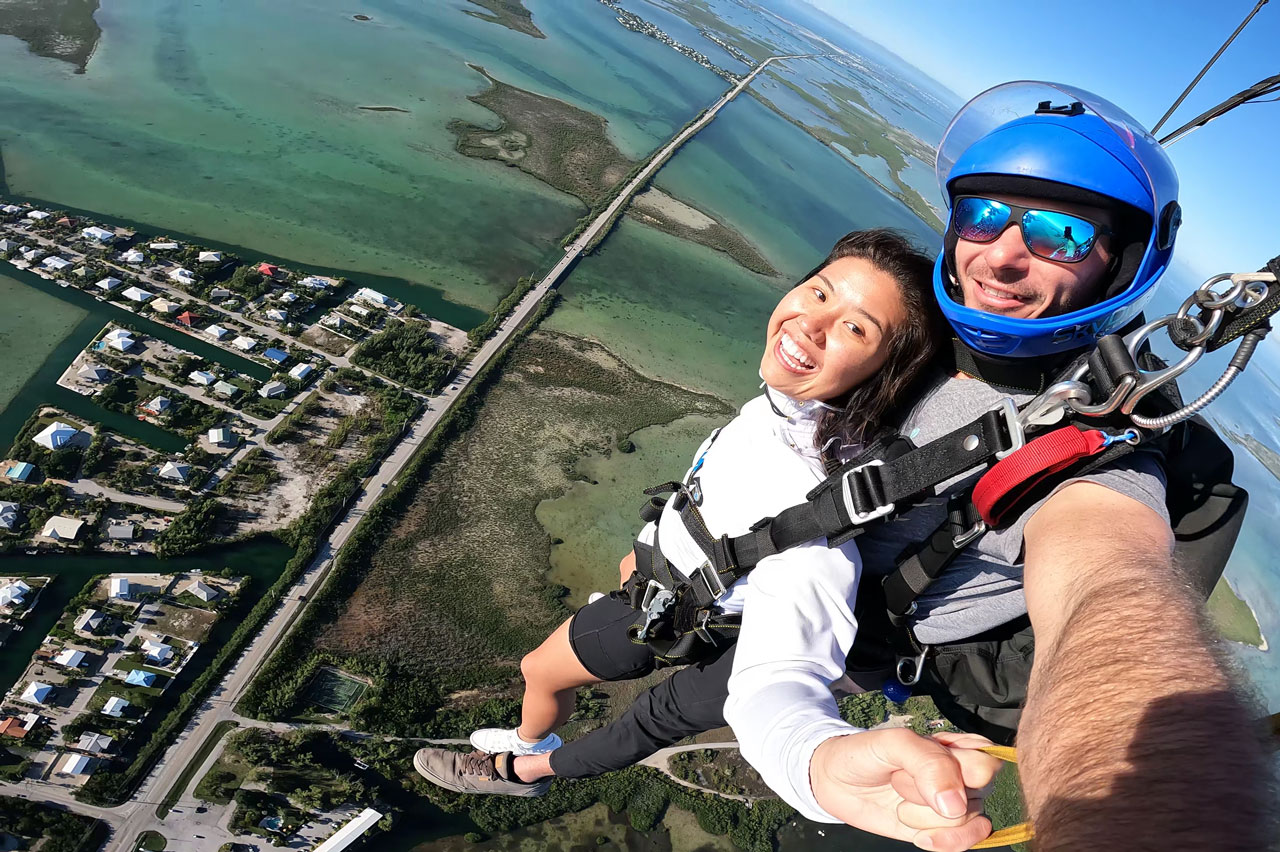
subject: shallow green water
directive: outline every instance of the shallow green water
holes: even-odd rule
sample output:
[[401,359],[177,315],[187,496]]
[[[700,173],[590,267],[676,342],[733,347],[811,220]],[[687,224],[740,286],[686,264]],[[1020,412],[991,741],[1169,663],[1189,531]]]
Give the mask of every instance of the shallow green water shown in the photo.
[[[115,572],[188,572],[193,570],[218,571],[228,566],[238,574],[252,579],[245,599],[250,607],[256,598],[254,590],[260,593],[278,577],[294,551],[274,538],[262,538],[252,542],[180,558],[159,561],[153,557],[92,554],[24,556],[7,554],[0,562],[0,575],[18,575],[53,576],[53,580],[42,591],[35,608],[24,622],[23,631],[13,634],[0,653],[0,695],[15,683],[44,637],[60,616],[68,601],[78,593],[93,575]],[[236,618],[224,618],[203,648],[215,649],[235,625]],[[184,681],[196,674],[184,672]]]
[[618,561],[629,552],[642,523],[637,512],[643,501],[642,489],[673,479],[682,479],[699,445],[725,419],[691,416],[670,424],[637,430],[631,437],[637,449],[632,453],[613,452],[609,457],[594,455],[581,460],[574,470],[587,481],[578,482],[562,496],[539,504],[535,515],[553,541],[549,579],[570,589],[567,602],[571,609],[583,605],[591,591],[605,591],[618,587]]
[[86,310],[46,294],[0,272],[0,349],[5,355],[5,369],[0,374],[0,409],[4,408],[30,378],[37,373],[47,357],[87,314]]

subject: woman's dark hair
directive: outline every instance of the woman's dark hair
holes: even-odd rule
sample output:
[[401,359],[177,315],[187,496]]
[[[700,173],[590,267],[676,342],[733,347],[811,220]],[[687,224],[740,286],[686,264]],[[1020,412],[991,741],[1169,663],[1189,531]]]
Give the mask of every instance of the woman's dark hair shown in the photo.
[[798,286],[835,261],[850,257],[863,259],[896,282],[904,305],[905,322],[891,329],[887,337],[888,354],[884,367],[841,399],[826,401],[842,410],[825,412],[819,420],[815,441],[817,448],[823,448],[835,437],[842,443],[870,442],[886,428],[895,425],[901,411],[916,401],[915,384],[924,374],[940,343],[948,339],[945,322],[932,293],[933,260],[921,252],[902,234],[888,229],[870,229],[849,233],[837,241],[825,260],[802,279]]

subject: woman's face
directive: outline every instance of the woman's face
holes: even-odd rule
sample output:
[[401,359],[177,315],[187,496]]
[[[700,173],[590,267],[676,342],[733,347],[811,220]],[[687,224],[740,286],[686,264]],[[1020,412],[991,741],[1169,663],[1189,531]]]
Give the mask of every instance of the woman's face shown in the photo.
[[881,369],[887,357],[887,343],[893,331],[907,319],[899,288],[894,279],[862,258],[839,258],[787,294],[776,307],[768,322],[766,348],[761,364],[761,375],[769,386],[796,400],[831,400],[842,396]]

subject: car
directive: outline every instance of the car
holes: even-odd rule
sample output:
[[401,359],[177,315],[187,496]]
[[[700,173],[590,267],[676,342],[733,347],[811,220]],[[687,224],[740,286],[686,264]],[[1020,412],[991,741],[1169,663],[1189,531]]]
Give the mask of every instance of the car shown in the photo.
[[202,807],[197,807],[195,810],[196,813],[204,813],[208,811],[207,807],[200,806]]

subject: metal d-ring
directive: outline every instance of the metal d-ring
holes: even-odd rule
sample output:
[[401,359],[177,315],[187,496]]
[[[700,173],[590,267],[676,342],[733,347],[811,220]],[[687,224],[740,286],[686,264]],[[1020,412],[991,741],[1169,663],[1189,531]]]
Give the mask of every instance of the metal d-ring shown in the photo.
[[1083,370],[1071,379],[1056,382],[1021,409],[1018,415],[1018,421],[1024,428],[1032,426],[1048,426],[1058,422],[1065,415],[1067,406],[1076,407],[1076,403],[1082,401],[1087,404],[1092,397],[1088,385],[1079,380],[1083,377]]

